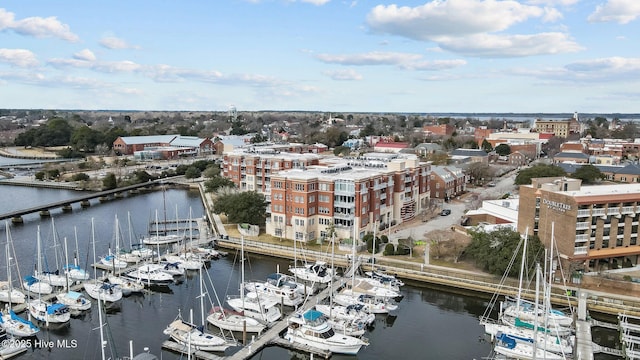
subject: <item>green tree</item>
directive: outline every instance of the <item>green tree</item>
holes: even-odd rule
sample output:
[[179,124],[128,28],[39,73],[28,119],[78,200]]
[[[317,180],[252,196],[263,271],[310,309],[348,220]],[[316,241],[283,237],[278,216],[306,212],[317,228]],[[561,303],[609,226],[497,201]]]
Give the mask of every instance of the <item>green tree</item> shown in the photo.
[[216,164],[214,164],[209,166],[202,172],[202,176],[204,176],[206,178],[212,178],[220,175],[221,171],[220,167]]
[[72,180],[75,181],[88,181],[90,178],[90,176],[85,173],[77,173],[72,176]]
[[105,142],[105,137],[102,132],[93,129],[87,126],[80,126],[74,130],[71,136],[69,144],[73,147],[73,149],[78,151],[93,152],[97,145]]
[[590,164],[586,164],[579,167],[574,173],[569,176],[573,178],[581,179],[584,184],[592,184],[604,178],[604,174],[596,167]]
[[484,139],[481,145],[481,147],[484,151],[488,153],[492,151],[493,149],[492,145],[485,139]]
[[205,182],[205,188],[207,192],[214,192],[221,188],[226,187],[235,188],[235,183],[231,180],[227,178],[220,176],[215,176]]
[[186,179],[192,179],[199,178],[201,175],[201,171],[197,167],[191,166],[186,170],[184,175]]
[[234,223],[250,223],[248,224],[264,226],[266,217],[265,212],[267,203],[264,195],[253,191],[246,191],[236,193],[230,192],[218,195],[214,204],[214,211],[217,213],[223,213],[227,215],[229,222]]
[[531,184],[531,179],[541,177],[559,177],[568,175],[563,169],[558,166],[554,165],[538,164],[528,168],[520,170],[514,181],[515,185],[526,185]]
[[496,146],[495,149],[496,153],[501,156],[507,156],[511,153],[511,149],[509,145],[504,143]]
[[108,172],[102,181],[103,183],[103,188],[106,190],[115,189],[117,186],[117,181],[116,177],[114,173]]
[[350,154],[350,149],[349,147],[341,146],[336,146],[333,151],[334,155],[338,156],[342,154],[342,155],[346,155],[345,156]]
[[[465,251],[465,256],[468,256],[476,262],[476,264],[489,273],[497,275],[503,275],[508,272],[507,276],[517,277],[519,272],[520,267],[514,264],[521,264],[523,244],[523,240],[521,236],[518,232],[506,227],[501,227],[496,230],[490,232],[486,232],[482,230],[476,231],[470,231],[472,239]],[[529,236],[527,245],[526,264],[532,265],[539,261],[541,261],[544,255],[544,247],[537,236]],[[515,254],[515,259],[510,268],[509,265]]]

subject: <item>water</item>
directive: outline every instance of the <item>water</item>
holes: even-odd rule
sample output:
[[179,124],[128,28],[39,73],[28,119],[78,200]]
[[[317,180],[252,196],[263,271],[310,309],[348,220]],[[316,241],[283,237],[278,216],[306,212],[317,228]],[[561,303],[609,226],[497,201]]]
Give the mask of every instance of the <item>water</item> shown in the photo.
[[[491,346],[485,340],[482,327],[478,325],[478,318],[484,311],[488,300],[426,287],[407,285],[402,290],[404,296],[396,316],[378,316],[374,326],[366,335],[372,344],[362,349],[357,356],[334,356],[333,359],[389,359],[401,357],[408,359],[480,359],[490,354]],[[96,251],[99,256],[105,254],[114,237],[114,217],[118,215],[124,242],[128,243],[127,218],[130,213],[135,234],[145,233],[149,222],[154,219],[156,210],[160,211],[160,218],[166,206],[168,218],[174,218],[177,205],[179,217],[187,217],[190,208],[194,217],[202,216],[204,211],[198,192],[168,189],[163,199],[162,192],[135,195],[104,203],[95,202],[90,208],[82,209],[75,203],[72,213],[64,213],[60,210],[51,211],[59,239],[67,238],[69,249],[75,250],[75,231],[78,235],[78,247],[81,266],[92,261],[92,251],[90,245],[92,217],[96,228]],[[164,292],[126,297],[106,315],[107,357],[128,355],[129,341],[133,340],[136,354],[146,347],[164,359],[178,359],[187,357],[160,349],[162,342],[168,338],[161,332],[175,317],[180,309],[187,319],[191,308],[194,312],[195,322],[200,323],[199,300],[195,300],[199,292],[198,272],[188,274],[182,283],[169,286]],[[54,341],[54,348],[30,350],[24,358],[35,359],[84,359],[100,357],[97,307],[94,301],[92,310],[72,320],[69,325],[59,329],[41,330],[38,340]],[[22,276],[33,270],[35,259],[37,226],[40,225],[45,254],[49,251],[52,237],[51,220],[34,214],[24,217],[24,225],[10,225]],[[77,196],[78,192],[72,191],[1,186],[2,197],[11,199],[0,203],[0,213]],[[226,258],[211,262],[206,271],[214,286],[207,285],[212,298],[215,289],[220,298],[238,293],[239,275],[237,256],[232,253]],[[247,254],[246,279],[261,279],[278,268],[285,270],[290,261]],[[288,359],[309,358],[307,355],[276,347],[269,347],[257,354],[254,359]],[[58,346],[57,340],[69,340],[70,347]],[[4,242],[4,225],[0,224],[3,232],[0,237]],[[4,259],[0,259],[0,268],[4,267]],[[207,300],[204,307],[210,308],[211,304]],[[117,354],[110,351],[113,346],[117,349]],[[0,271],[0,280],[7,276]]]

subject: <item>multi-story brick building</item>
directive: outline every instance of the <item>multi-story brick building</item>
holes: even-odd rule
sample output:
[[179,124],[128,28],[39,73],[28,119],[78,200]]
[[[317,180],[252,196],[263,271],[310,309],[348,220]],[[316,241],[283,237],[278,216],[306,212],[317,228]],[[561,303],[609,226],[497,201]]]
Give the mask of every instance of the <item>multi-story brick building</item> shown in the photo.
[[303,242],[311,241],[325,237],[332,227],[339,238],[351,237],[354,232],[360,238],[375,228],[381,229],[411,220],[429,206],[429,181],[428,176],[430,165],[419,161],[415,155],[405,155],[368,153],[366,158],[333,160],[321,165],[292,169],[280,172],[271,176],[270,203],[267,214],[266,232],[274,236],[279,236]]
[[587,270],[600,270],[636,266],[640,253],[640,245],[638,241],[638,228],[640,217],[640,184],[632,184],[581,186],[581,180],[555,177],[532,179],[532,184],[520,186],[520,195],[518,221],[518,230],[522,233],[537,234],[544,245],[549,246],[553,237],[561,259],[570,263],[575,268]]

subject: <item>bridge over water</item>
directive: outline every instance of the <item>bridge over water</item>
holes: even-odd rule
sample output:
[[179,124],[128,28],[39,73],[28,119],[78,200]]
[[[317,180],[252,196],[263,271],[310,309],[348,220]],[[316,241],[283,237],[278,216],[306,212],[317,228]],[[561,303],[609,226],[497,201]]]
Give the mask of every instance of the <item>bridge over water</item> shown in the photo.
[[62,208],[64,210],[71,210],[71,205],[75,203],[79,203],[83,206],[89,206],[89,200],[99,198],[107,198],[110,196],[137,190],[137,189],[146,188],[173,182],[171,177],[142,183],[103,191],[94,192],[69,199],[58,201],[29,208],[8,212],[9,213],[0,214],[0,221],[7,219],[11,219],[15,223],[22,223],[22,216],[33,213],[39,212],[43,215],[47,215],[49,210],[58,208]]

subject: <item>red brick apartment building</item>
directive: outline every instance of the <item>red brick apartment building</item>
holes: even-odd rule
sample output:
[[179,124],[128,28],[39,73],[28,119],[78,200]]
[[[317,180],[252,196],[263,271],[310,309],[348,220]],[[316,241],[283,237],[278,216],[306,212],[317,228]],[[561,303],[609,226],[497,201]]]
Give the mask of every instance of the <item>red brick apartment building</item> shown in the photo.
[[266,226],[266,232],[274,236],[279,236],[303,242],[324,238],[331,227],[336,230],[338,238],[352,237],[354,231],[360,239],[368,232],[373,232],[375,227],[387,227],[411,220],[429,206],[429,164],[421,162],[415,157],[389,160],[355,159],[330,165],[284,171],[272,176],[271,185],[269,217]]
[[334,227],[339,238],[351,237],[354,230],[361,237],[368,232],[373,232],[375,227],[383,228],[395,225],[414,218],[429,205],[429,179],[430,165],[412,154],[368,153],[364,157],[356,158],[321,157],[315,154],[255,153],[237,151],[225,155],[223,159],[223,175],[233,181],[241,190],[252,190],[265,194],[268,202],[266,232],[271,235],[306,242],[325,237],[330,227]]
[[553,236],[561,258],[575,269],[582,269],[586,271],[596,271],[636,266],[640,255],[640,244],[638,240],[638,227],[640,219],[640,184],[630,184],[581,186],[581,180],[557,177],[532,179],[532,185],[521,185],[518,218],[518,231],[524,233],[537,234],[543,243],[548,247]]

